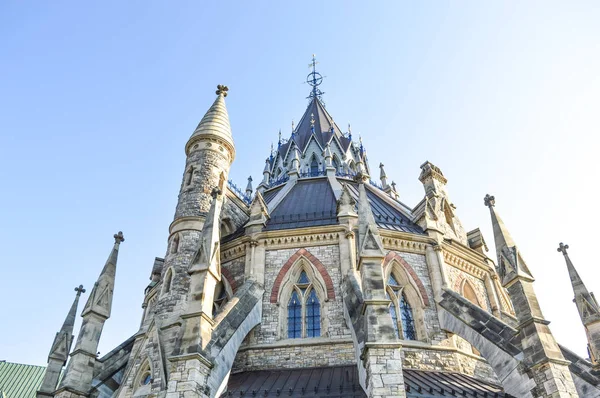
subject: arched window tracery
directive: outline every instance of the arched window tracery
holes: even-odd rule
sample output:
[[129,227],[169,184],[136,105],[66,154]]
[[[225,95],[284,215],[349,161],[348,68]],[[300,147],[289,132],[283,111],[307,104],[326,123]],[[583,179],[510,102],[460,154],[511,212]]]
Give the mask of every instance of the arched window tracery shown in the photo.
[[221,280],[216,284],[213,299],[213,307],[212,314],[213,318],[220,312],[233,295],[232,290],[226,278],[221,274]]
[[291,288],[292,290],[287,305],[287,338],[309,338],[321,336],[321,301],[307,272],[303,269]]
[[394,274],[390,273],[387,283],[386,292],[386,297],[392,301],[390,308],[390,313],[397,338],[408,340],[415,340],[417,339],[416,335],[414,317],[412,307],[406,297],[404,292],[404,288],[398,281]]

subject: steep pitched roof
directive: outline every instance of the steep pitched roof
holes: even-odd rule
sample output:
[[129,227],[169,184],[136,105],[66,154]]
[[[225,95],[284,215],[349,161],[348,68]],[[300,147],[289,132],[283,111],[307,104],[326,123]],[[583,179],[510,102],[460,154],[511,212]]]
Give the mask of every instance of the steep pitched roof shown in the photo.
[[[405,232],[419,234],[424,234],[423,230],[416,224],[411,221],[410,218],[384,200],[367,185],[366,188],[367,195],[376,223],[379,228],[384,229]],[[340,180],[341,183],[345,183],[348,187],[351,195],[355,200],[358,200],[358,189],[356,183]]]
[[[287,143],[283,144],[279,147],[279,154],[284,159],[292,142],[303,152],[308,145],[313,135],[318,144],[323,148],[335,136],[344,151],[350,146],[351,140],[344,136],[341,130],[334,121],[323,105],[317,98],[313,98],[310,102],[304,114],[295,129],[293,135]],[[314,132],[311,121],[314,120]]]
[[283,199],[279,205],[271,212],[271,217],[266,226],[266,230],[275,230],[325,225],[337,224],[336,203],[335,196],[327,179],[322,178],[299,181]]
[[0,362],[0,398],[3,393],[6,398],[35,398],[37,390],[40,386],[44,377],[45,367],[43,366],[28,365],[8,362]]

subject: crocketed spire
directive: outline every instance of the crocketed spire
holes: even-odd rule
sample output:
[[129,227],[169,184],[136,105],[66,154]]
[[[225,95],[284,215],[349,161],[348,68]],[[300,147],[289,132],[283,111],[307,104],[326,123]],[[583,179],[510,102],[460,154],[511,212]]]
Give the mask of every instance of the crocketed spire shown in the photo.
[[533,277],[514,241],[507,228],[502,220],[495,210],[495,197],[487,194],[484,199],[484,203],[490,210],[496,249],[498,260],[499,273],[504,286],[514,279],[518,277],[527,279],[533,281]]

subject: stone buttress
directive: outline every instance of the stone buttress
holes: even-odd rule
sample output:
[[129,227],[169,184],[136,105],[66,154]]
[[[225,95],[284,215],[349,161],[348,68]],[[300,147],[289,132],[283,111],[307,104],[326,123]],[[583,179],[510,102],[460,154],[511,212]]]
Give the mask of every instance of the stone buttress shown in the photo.
[[111,314],[112,303],[119,246],[124,240],[122,232],[114,235],[115,243],[103,269],[91,292],[81,315],[83,319],[78,338],[60,385],[59,389],[55,392],[55,396],[63,398],[86,397],[92,386],[92,382],[97,355],[97,350],[104,324]]
[[570,246],[561,243],[556,251],[563,252],[574,293],[574,301],[576,305],[583,325],[585,329],[588,342],[588,348],[591,361],[596,371],[600,370],[600,309],[593,293],[589,292],[578,273],[569,257],[567,250]]
[[56,335],[48,357],[48,363],[41,386],[37,393],[38,398],[54,396],[54,392],[56,389],[62,370],[68,359],[73,340],[73,331],[78,304],[81,293],[86,293],[81,284],[80,286],[75,288],[76,296],[61,329]]
[[534,279],[521,254],[503,222],[495,210],[495,200],[494,196],[486,195],[485,204],[489,207],[491,215],[498,259],[499,274],[502,285],[508,290],[514,306],[515,313],[519,323],[517,327],[524,356],[523,363],[536,387],[532,394],[537,397],[578,397],[572,377],[568,367],[570,361],[566,361],[548,326],[549,322],[545,320],[539,305],[533,286]]

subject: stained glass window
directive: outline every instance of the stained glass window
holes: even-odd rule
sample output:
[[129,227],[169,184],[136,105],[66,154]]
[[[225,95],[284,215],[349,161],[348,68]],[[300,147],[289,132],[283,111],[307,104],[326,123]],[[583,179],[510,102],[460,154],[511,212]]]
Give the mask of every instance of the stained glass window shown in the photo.
[[412,340],[416,340],[415,323],[412,309],[404,293],[404,287],[400,285],[397,278],[391,273],[387,280],[386,297],[392,301],[390,308],[390,313],[396,336],[401,339]]
[[298,284],[309,284],[310,282],[310,281],[305,271],[302,271],[298,280]]
[[402,325],[404,339],[409,340],[415,340],[416,338],[415,334],[414,321],[412,309],[406,298],[404,294],[402,294],[400,300],[400,309]]
[[288,338],[315,337],[319,337],[321,330],[321,319],[320,302],[315,290],[306,271],[302,270],[295,285],[293,287],[293,291],[288,306]]
[[300,338],[302,333],[302,304],[298,296],[298,293],[294,290],[288,304],[288,338]]
[[[393,301],[389,308],[395,333],[397,338],[399,338],[398,317],[397,319],[396,307],[394,303]],[[390,295],[386,292],[386,298],[390,300]]]
[[320,337],[320,304],[318,298],[314,289],[312,289],[310,293],[306,302],[306,323],[307,337]]

